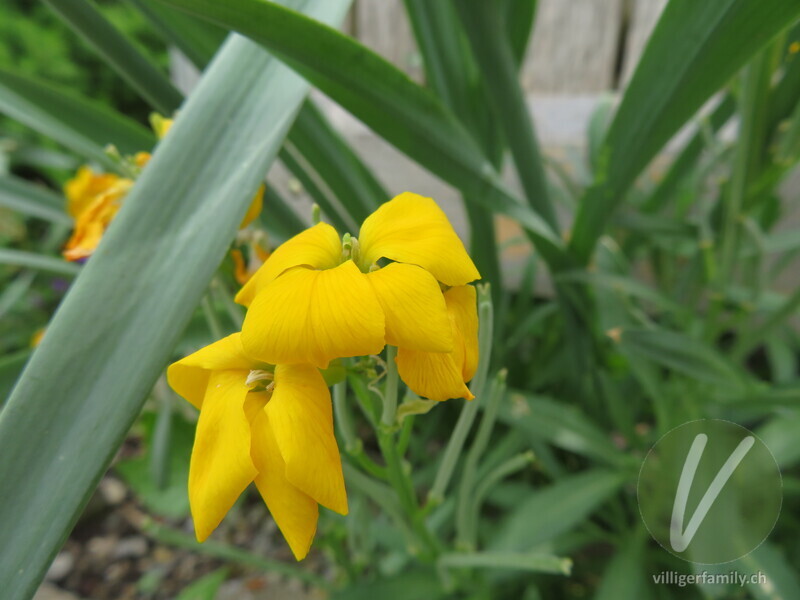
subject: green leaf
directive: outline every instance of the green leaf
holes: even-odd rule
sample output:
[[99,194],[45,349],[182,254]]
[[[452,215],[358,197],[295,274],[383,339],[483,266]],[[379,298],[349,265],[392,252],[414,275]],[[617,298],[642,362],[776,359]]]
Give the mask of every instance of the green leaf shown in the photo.
[[72,277],[78,274],[81,270],[81,266],[75,263],[69,262],[63,259],[33,252],[4,248],[0,248],[0,264],[23,267]]
[[97,162],[113,170],[118,167],[103,150],[109,144],[114,144],[122,154],[131,154],[151,148],[155,141],[154,135],[146,128],[108,108],[105,104],[86,99],[46,83],[18,75],[0,68],[0,112],[55,140],[84,157]]
[[314,103],[309,100],[304,104],[289,134],[288,140],[326,183],[351,218],[359,224],[384,201],[388,199],[389,195],[380,183],[347,143],[337,133]]
[[[16,550],[0,563],[0,583],[8,600],[29,598],[140,409],[229,246],[253,196],[308,91],[308,84],[252,43],[235,36],[221,51],[137,182],[96,251],[65,298],[0,416],[0,455],[15,458],[0,462],[0,527],[6,544]],[[302,3],[304,8],[325,21],[339,22],[350,1],[315,0]]]
[[745,375],[714,349],[700,341],[682,333],[661,329],[625,329],[621,331],[619,345],[623,352],[646,358],[661,366],[677,372],[696,380],[717,385],[723,388],[740,390],[746,387],[747,380]]
[[183,419],[176,417],[171,420],[169,453],[166,458],[165,471],[166,479],[163,486],[158,485],[151,468],[151,460],[156,450],[153,446],[154,433],[157,429],[156,420],[151,412],[143,418],[146,435],[146,452],[141,456],[120,461],[114,466],[114,470],[125,480],[140,501],[154,514],[175,519],[185,518],[189,513],[188,483],[189,461],[194,440],[195,427]]
[[416,598],[430,600],[436,600],[440,598],[448,597],[442,589],[438,579],[432,571],[415,569],[396,576],[384,577],[375,581],[367,582],[359,582],[332,593],[331,600],[374,600],[378,598],[389,600],[405,598]]
[[0,177],[0,206],[19,212],[28,216],[34,217],[55,223],[72,226],[73,219],[65,212],[65,200],[60,196],[42,186],[32,184],[14,176]]
[[515,219],[527,230],[555,248],[563,246],[560,238],[542,218],[511,195],[469,134],[433,94],[411,81],[405,74],[371,51],[335,30],[274,3],[255,0],[233,0],[223,3],[212,0],[163,0],[168,4],[240,32],[261,43],[317,87],[410,157],[486,206]]
[[170,114],[181,104],[182,96],[165,75],[153,64],[119,31],[115,28],[93,4],[90,0],[44,0],[48,5],[105,60],[152,106],[163,113]]
[[571,247],[581,261],[586,262],[614,209],[624,198],[625,193],[642,170],[679,128],[763,46],[800,16],[800,4],[794,0],[773,0],[767,11],[761,0],[718,0],[714,2],[698,2],[694,0],[672,0],[664,10],[627,89],[600,154],[594,184],[582,201],[574,226]]
[[575,527],[619,489],[629,476],[621,472],[595,469],[562,479],[551,485],[532,494],[499,524],[497,536],[489,543],[492,550],[502,550],[527,551],[538,547]]
[[455,568],[474,568],[507,569],[567,575],[571,572],[572,563],[570,559],[551,555],[531,553],[527,554],[506,552],[480,552],[476,553],[457,553],[443,554],[438,560],[438,567]]
[[510,393],[500,405],[498,418],[511,427],[531,436],[545,440],[557,447],[612,465],[624,465],[630,461],[613,443],[608,435],[594,423],[577,407],[539,396],[534,396],[516,391]]
[[176,45],[198,69],[203,70],[219,48],[227,35],[227,31],[168,7],[154,0],[130,0],[161,34],[168,41]]
[[774,544],[766,542],[745,557],[734,563],[742,573],[766,576],[766,583],[757,581],[747,581],[747,587],[756,600],[781,600],[800,597],[800,582],[798,578],[796,566],[790,562],[782,551]]
[[[782,468],[789,468],[800,462],[800,444],[796,443],[800,435],[800,411],[796,410],[782,411],[781,415],[771,419],[757,430],[757,434],[772,453],[778,464]],[[797,399],[793,404],[797,405]]]
[[193,583],[182,590],[175,600],[215,600],[218,592],[221,586],[226,580],[228,576],[228,569],[222,568],[205,575]]
[[605,570],[599,588],[594,596],[594,600],[643,600],[653,597],[649,592],[646,578],[645,550],[646,532],[642,526],[630,535],[623,545],[617,549]]
[[454,0],[481,71],[481,75],[486,81],[489,98],[495,114],[508,142],[515,165],[517,174],[529,203],[553,229],[558,228],[554,209],[550,201],[547,183],[532,119],[523,91],[518,81],[516,60],[505,35],[506,25],[502,14],[492,2],[470,2],[466,0]]

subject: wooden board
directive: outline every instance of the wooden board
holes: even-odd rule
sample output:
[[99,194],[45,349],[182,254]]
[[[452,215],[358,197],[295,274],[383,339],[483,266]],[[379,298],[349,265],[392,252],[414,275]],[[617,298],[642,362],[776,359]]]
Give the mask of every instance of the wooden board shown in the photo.
[[527,91],[551,93],[580,93],[604,91],[612,88],[622,22],[623,0],[539,0],[534,31],[522,70],[522,82]]
[[402,0],[358,0],[354,7],[354,34],[362,43],[382,56],[407,73],[417,81],[421,81],[423,73],[421,59]]

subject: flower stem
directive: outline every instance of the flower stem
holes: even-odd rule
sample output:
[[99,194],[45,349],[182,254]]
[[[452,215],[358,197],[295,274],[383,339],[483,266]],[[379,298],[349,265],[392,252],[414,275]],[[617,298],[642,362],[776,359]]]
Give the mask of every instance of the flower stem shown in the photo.
[[386,480],[388,476],[386,470],[368,457],[364,451],[362,442],[357,436],[350,411],[347,406],[347,380],[334,384],[333,391],[333,404],[337,425],[345,444],[345,452],[354,459],[358,465],[373,476]]
[[218,340],[224,338],[224,333],[217,314],[212,304],[210,295],[206,293],[201,302],[203,313],[211,334],[214,339]]
[[488,396],[484,413],[474,440],[468,452],[459,486],[456,517],[457,544],[465,549],[474,550],[475,546],[474,534],[475,528],[473,521],[477,517],[471,509],[474,498],[474,491],[479,461],[490,440],[501,398],[504,396],[507,371],[503,368],[493,380]]
[[395,424],[396,418],[399,377],[395,360],[397,348],[393,346],[387,346],[386,350],[387,354],[386,359],[386,382],[383,397],[383,409],[381,421],[382,427],[393,428]]

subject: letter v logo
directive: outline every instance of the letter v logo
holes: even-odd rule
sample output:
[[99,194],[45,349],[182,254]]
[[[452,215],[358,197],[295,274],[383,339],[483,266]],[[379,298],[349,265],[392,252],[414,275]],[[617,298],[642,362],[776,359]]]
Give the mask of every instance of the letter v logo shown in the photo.
[[741,441],[728,458],[715,477],[700,501],[685,530],[683,526],[687,503],[693,481],[709,436],[701,433],[695,437],[683,466],[675,498],[670,526],[670,544],[675,552],[683,552],[688,547],[706,516],[725,485],[741,462],[753,446],[755,441],[754,436],[747,436]]

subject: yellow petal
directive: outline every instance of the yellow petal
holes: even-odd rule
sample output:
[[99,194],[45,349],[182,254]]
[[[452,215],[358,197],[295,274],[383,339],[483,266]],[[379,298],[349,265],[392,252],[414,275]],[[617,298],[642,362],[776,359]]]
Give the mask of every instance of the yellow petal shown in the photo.
[[244,402],[249,390],[246,385],[247,371],[214,371],[209,377],[207,390],[199,417],[189,470],[189,498],[197,539],[202,542],[216,528],[242,492],[253,480],[257,473],[250,454],[251,444],[250,425],[244,410]]
[[249,225],[254,220],[258,217],[262,210],[263,204],[264,185],[262,183],[258,189],[252,200],[251,204],[238,229],[243,229]]
[[362,264],[367,266],[384,257],[398,262],[415,264],[427,270],[438,280],[450,286],[463,285],[480,278],[479,273],[444,213],[433,200],[406,191],[380,207],[364,221],[359,236]]
[[174,120],[170,118],[167,118],[157,113],[150,113],[150,123],[153,130],[156,134],[159,140],[164,138],[167,135],[173,124]]
[[240,333],[235,333],[203,348],[169,366],[167,373],[168,382],[175,392],[199,409],[201,408],[211,372],[217,370],[239,370],[247,372],[253,368],[258,368],[256,362],[246,356],[242,346]]
[[467,382],[472,379],[477,368],[479,358],[478,341],[478,334],[479,322],[478,318],[476,292],[474,286],[457,286],[449,289],[444,295],[448,311],[454,323],[457,333],[457,345],[459,341],[463,346],[461,357],[455,361],[462,369],[463,380]]
[[255,479],[255,483],[270,512],[297,560],[301,560],[307,555],[316,531],[318,516],[318,503],[289,482],[286,478],[286,465],[281,455],[266,412],[262,407],[254,412],[251,424],[252,439],[251,446],[251,456],[259,472]]
[[361,273],[351,260],[323,272],[300,267],[288,271],[264,287],[255,298],[246,314],[242,331],[242,343],[247,354],[259,360],[272,364],[286,364],[309,363],[324,369],[333,358],[367,355],[380,352],[384,344],[384,319],[383,312],[365,275]]
[[67,211],[70,216],[77,219],[99,194],[103,194],[115,185],[120,180],[119,176],[109,173],[95,173],[89,166],[81,166],[75,176],[64,184],[64,192],[67,199]]
[[75,227],[72,235],[65,245],[63,255],[68,261],[76,261],[88,258],[95,250],[105,232],[121,206],[121,202],[134,182],[119,177],[110,188],[95,196],[77,217]]
[[386,343],[414,350],[437,352],[448,352],[453,350],[453,337],[444,298],[436,280],[431,274],[418,266],[399,263],[392,263],[385,267],[368,274],[367,278],[374,290],[384,312],[386,324]]
[[396,360],[399,375],[412,391],[418,395],[433,400],[442,401],[454,398],[474,399],[463,380],[461,370],[456,364],[453,353],[441,353],[423,352],[401,348],[397,352]]
[[319,223],[288,240],[277,248],[236,296],[236,302],[249,307],[257,292],[288,269],[298,266],[306,266],[318,269],[330,269],[337,265],[341,258],[341,244],[340,239],[335,229],[326,223]]
[[341,514],[348,514],[347,500],[338,447],[334,435],[331,397],[323,378],[317,369],[309,365],[277,365],[275,372],[275,385],[273,394],[265,409],[278,446],[286,465],[285,475],[288,481],[322,505]]

